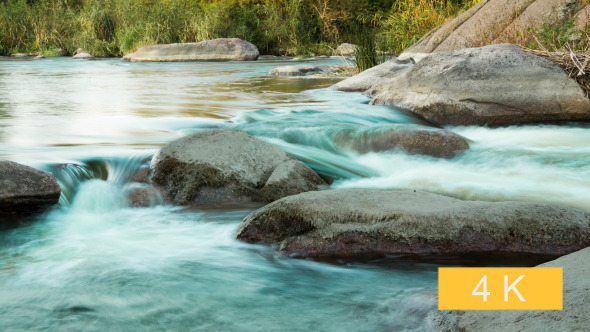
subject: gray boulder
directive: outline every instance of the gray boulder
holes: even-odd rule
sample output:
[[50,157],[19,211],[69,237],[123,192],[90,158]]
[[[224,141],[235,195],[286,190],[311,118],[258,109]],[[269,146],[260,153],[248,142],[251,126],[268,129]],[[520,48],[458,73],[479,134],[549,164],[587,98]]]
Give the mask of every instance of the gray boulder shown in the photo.
[[96,58],[92,55],[88,53],[82,52],[80,52],[76,54],[71,58],[75,59],[86,60],[95,60]]
[[292,65],[288,66],[284,66],[275,68],[269,72],[270,75],[287,76],[301,76],[317,74],[322,73],[323,70],[319,67],[310,65]]
[[201,131],[174,141],[162,148],[154,157],[151,164],[151,183],[160,189],[168,199],[178,205],[194,205],[214,203],[250,202],[248,201],[267,202],[289,195],[317,189],[319,185],[326,185],[323,180],[303,163],[292,158],[283,151],[253,137],[243,131],[228,129],[212,129]]
[[563,267],[563,310],[559,311],[472,311],[468,312],[460,311],[448,311],[432,312],[430,318],[434,329],[440,331],[493,332],[498,331],[499,327],[504,331],[536,332],[541,331],[588,331],[590,324],[589,320],[590,314],[590,277],[590,247],[540,265],[538,267]]
[[407,109],[438,125],[483,125],[498,126],[530,123],[560,121],[590,121],[590,101],[577,83],[555,64],[543,58],[525,52],[517,46],[510,44],[502,44],[429,55],[408,70],[402,72],[393,78],[378,81],[368,92],[374,98],[372,103],[382,105],[396,105]]
[[368,90],[378,81],[382,79],[395,77],[401,73],[410,69],[415,63],[412,59],[410,59],[403,61],[394,58],[381,64],[366,70],[352,77],[346,79],[332,86],[331,88],[341,91],[353,92],[356,91],[363,92]]
[[0,216],[17,216],[28,215],[41,212],[48,207],[58,203],[61,191],[59,186],[53,174],[35,169],[24,165],[9,161],[0,161]]
[[346,55],[344,56],[350,55],[354,56],[358,47],[357,45],[348,43],[343,43],[339,45],[336,50],[336,54],[341,55]]
[[159,191],[155,188],[146,184],[133,183],[127,185],[124,190],[127,200],[128,206],[137,208],[142,207],[148,207],[160,205],[164,204],[164,201]]
[[538,203],[465,201],[449,197],[417,191],[329,190],[316,192],[309,192],[283,198],[249,214],[238,228],[237,239],[252,243],[277,244],[283,252],[300,257],[350,257],[381,254],[461,254],[495,252],[563,255],[590,245],[590,214],[571,208]]
[[256,46],[246,41],[236,38],[220,38],[218,39],[204,41],[196,43],[184,43],[166,44],[146,46],[139,49],[134,53],[126,55],[123,60],[142,62],[159,61],[157,62],[198,61],[248,61],[257,60],[259,56],[259,52]]
[[360,153],[377,152],[387,151],[396,149],[404,151],[410,154],[415,154],[426,155],[439,158],[452,158],[464,151],[469,149],[469,144],[465,138],[450,131],[442,129],[421,127],[403,126],[396,128],[374,132],[348,130],[335,136],[334,141],[342,148],[356,151]]

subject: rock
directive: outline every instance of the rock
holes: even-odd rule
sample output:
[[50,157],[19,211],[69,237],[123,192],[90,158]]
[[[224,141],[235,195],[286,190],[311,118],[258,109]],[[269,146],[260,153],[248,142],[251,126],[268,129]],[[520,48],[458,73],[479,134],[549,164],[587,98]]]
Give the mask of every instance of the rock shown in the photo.
[[303,163],[295,160],[283,151],[253,137],[243,131],[228,129],[213,129],[200,131],[172,142],[161,149],[154,157],[151,164],[151,183],[159,189],[173,202],[178,205],[195,205],[211,203],[255,202],[267,202],[287,195],[299,193],[303,190],[316,190],[319,184],[326,184],[323,180]]
[[582,14],[588,4],[586,0],[483,0],[476,5],[453,20],[445,24],[426,35],[418,42],[404,51],[400,57],[404,58],[410,56],[418,59],[420,54],[427,53],[445,52],[454,50],[508,42],[519,42],[530,38],[533,31],[539,28],[544,24],[555,25],[563,25],[574,17],[576,26],[585,26],[583,22],[589,19]]
[[127,202],[130,207],[148,207],[160,205],[164,204],[164,201],[159,191],[155,188],[150,185],[137,184],[131,184],[126,186],[125,191],[127,198]]
[[241,222],[236,238],[252,243],[277,244],[282,252],[300,257],[351,257],[369,255],[398,254],[441,254],[452,255],[474,253],[522,253],[559,255],[566,254],[590,245],[590,214],[571,208],[538,203],[465,201],[449,197],[418,191],[327,190],[316,192],[309,192],[283,198],[251,213]]
[[96,58],[92,55],[88,53],[82,52],[83,53],[78,53],[72,57],[74,58],[72,59],[90,60],[95,60]]
[[308,65],[292,65],[286,66],[278,67],[270,71],[269,75],[290,76],[301,76],[317,74],[322,73],[322,69],[319,67]]
[[401,126],[403,127],[389,129],[382,131],[372,132],[348,130],[336,136],[333,140],[342,148],[356,151],[360,153],[379,152],[397,149],[401,150],[413,155],[415,154],[426,155],[439,158],[452,158],[464,151],[469,149],[469,144],[466,139],[461,136],[447,130],[434,128]]
[[40,55],[36,55],[34,59],[38,59],[36,60],[41,59],[45,59],[45,56]]
[[75,52],[74,50],[73,56],[74,56],[81,53],[89,53],[87,52],[81,48],[78,48],[78,50],[77,48]]
[[363,92],[370,89],[377,80],[388,78],[392,78],[398,75],[402,72],[411,68],[416,63],[410,59],[403,61],[404,60],[393,59],[366,70],[354,76],[340,82],[331,87],[332,88],[341,91],[358,91]]
[[52,173],[37,170],[33,168],[10,161],[0,161],[0,216],[21,216],[33,214],[41,212],[47,208],[58,203],[61,191],[59,186],[55,178]]
[[130,182],[144,183],[147,184],[149,183],[149,167],[144,167],[140,168],[136,171],[132,173],[128,180]]
[[481,125],[498,126],[531,123],[561,121],[590,121],[590,101],[577,83],[555,64],[541,57],[526,53],[517,46],[510,44],[501,44],[483,47],[431,54],[408,70],[401,72],[393,78],[378,80],[367,93],[374,97],[372,103],[383,105],[396,105],[407,109],[438,125]]
[[123,60],[143,62],[156,61],[164,62],[171,61],[250,61],[257,60],[259,56],[259,52],[256,46],[250,43],[237,38],[220,38],[218,39],[204,41],[196,43],[185,43],[165,44],[146,46],[139,49],[134,53],[126,55]]
[[345,55],[345,56],[349,55],[354,56],[358,47],[357,45],[348,43],[343,43],[339,45],[336,50],[336,54],[341,55]]
[[32,58],[36,56],[37,56],[37,54],[29,53],[14,53],[10,55],[12,56],[10,57],[21,58]]
[[460,311],[439,311],[431,313],[430,319],[435,330],[442,331],[468,331],[486,332],[498,331],[498,326],[504,331],[536,332],[541,331],[588,331],[590,312],[590,280],[588,276],[590,272],[590,247],[559,258],[553,261],[539,265],[539,267],[563,267],[563,311],[472,311],[468,312]]

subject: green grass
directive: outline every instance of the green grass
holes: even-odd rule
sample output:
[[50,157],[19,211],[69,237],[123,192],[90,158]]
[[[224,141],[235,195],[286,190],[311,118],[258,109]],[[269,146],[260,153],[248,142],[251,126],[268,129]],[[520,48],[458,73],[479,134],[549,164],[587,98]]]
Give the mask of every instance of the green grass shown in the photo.
[[[332,54],[340,42],[354,42],[357,30],[370,30],[381,50],[396,53],[418,39],[431,28],[451,18],[465,8],[472,0],[230,0],[0,0],[0,56],[18,52],[38,52],[47,56],[59,55],[63,49],[70,55],[79,47],[97,56],[121,56],[145,45],[161,43],[192,42],[224,37],[235,37],[247,40],[257,45],[262,54],[289,55],[307,55]],[[374,64],[373,55],[366,53],[366,66]]]

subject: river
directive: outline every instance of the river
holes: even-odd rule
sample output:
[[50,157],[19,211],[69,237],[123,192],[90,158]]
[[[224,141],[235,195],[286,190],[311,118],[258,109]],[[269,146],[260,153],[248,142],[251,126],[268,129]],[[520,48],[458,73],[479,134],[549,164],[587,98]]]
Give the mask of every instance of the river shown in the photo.
[[[337,78],[300,78],[267,76],[272,67],[297,63],[293,60],[214,63],[129,63],[114,59],[83,61],[61,58],[18,60],[0,57],[0,158],[19,162],[55,173],[63,191],[59,207],[41,216],[21,221],[19,226],[0,229],[0,329],[4,331],[134,331],[425,331],[430,328],[426,316],[436,308],[437,266],[532,265],[542,259],[483,261],[478,258],[433,258],[389,257],[371,260],[320,262],[287,258],[269,247],[242,243],[234,239],[238,223],[256,207],[240,206],[230,209],[184,209],[162,204],[147,208],[128,208],[123,194],[134,184],[128,182],[129,175],[147,163],[158,148],[174,139],[204,128],[225,127],[242,129],[290,153],[333,181],[331,188],[419,189],[466,199],[541,201],[590,210],[590,125],[572,124],[491,128],[467,127],[447,128],[471,140],[471,150],[450,160],[394,152],[361,154],[339,148],[332,138],[345,131],[375,132],[396,126],[429,126],[425,122],[399,109],[369,105],[366,95],[328,90]],[[343,64],[340,59],[311,59],[304,62],[319,65]]]

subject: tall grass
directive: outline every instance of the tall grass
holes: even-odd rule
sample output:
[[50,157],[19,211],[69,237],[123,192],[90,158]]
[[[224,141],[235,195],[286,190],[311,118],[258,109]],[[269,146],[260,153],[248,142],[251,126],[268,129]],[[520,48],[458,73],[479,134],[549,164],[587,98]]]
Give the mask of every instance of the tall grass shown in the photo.
[[255,0],[0,0],[0,54],[9,54],[15,52],[38,52],[48,55],[58,54],[60,49],[72,54],[78,47],[98,56],[119,56],[131,52],[144,45],[160,43],[191,42],[223,37],[238,37],[256,44],[262,53],[284,55],[330,54],[340,42],[354,42],[356,30],[369,27],[379,38],[381,51],[398,52],[418,39],[431,28],[456,15],[469,0]]

